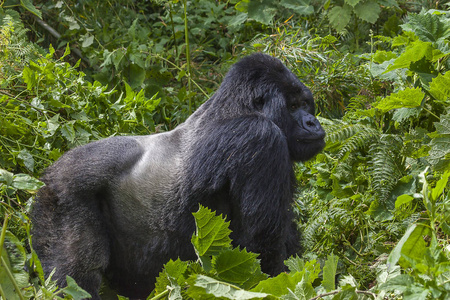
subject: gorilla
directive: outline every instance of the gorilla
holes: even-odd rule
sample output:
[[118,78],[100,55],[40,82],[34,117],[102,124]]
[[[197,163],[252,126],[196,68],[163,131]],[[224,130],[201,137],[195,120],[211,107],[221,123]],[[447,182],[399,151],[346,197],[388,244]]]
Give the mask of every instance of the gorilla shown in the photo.
[[232,66],[215,94],[184,122],[172,131],[145,136],[122,136],[106,138],[71,150],[46,170],[42,180],[47,185],[39,191],[32,214],[33,228],[33,245],[48,275],[55,268],[54,278],[64,287],[67,274],[96,299],[100,299],[99,290],[102,279],[106,279],[119,294],[133,298],[144,298],[154,289],[154,282],[164,264],[170,259],[195,260],[196,256],[190,240],[195,230],[195,223],[192,213],[197,210],[200,204],[227,216],[231,223],[233,244],[260,254],[262,270],[272,276],[284,271],[283,260],[299,251],[300,243],[292,209],[295,180],[293,162],[309,160],[324,148],[325,133],[315,116],[315,106],[312,94],[277,58],[258,53],[244,58]]

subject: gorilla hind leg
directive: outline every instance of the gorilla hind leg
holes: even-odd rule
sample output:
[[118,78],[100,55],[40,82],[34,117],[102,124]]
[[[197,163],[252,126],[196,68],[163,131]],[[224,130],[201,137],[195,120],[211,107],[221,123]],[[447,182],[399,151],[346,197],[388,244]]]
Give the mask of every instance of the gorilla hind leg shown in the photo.
[[95,299],[101,299],[98,293],[101,283],[103,274],[108,265],[110,252],[108,235],[101,210],[96,199],[89,199],[73,196],[70,200],[66,198],[63,204],[51,191],[46,186],[39,194],[36,204],[32,214],[40,218],[34,218],[33,239],[33,246],[41,260],[47,277],[54,268],[56,270],[53,279],[57,281],[59,287],[66,286],[66,275],[72,277],[80,287],[87,291]]

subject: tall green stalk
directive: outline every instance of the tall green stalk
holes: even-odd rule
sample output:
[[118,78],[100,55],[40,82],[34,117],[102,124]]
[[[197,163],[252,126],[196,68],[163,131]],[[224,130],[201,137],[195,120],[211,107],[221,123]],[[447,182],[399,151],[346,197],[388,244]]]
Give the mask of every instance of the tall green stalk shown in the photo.
[[184,10],[184,16],[185,34],[186,52],[187,68],[188,88],[188,96],[189,109],[188,111],[190,115],[192,113],[191,92],[192,87],[191,80],[190,58],[189,39],[188,35],[187,10],[187,0],[183,0]]

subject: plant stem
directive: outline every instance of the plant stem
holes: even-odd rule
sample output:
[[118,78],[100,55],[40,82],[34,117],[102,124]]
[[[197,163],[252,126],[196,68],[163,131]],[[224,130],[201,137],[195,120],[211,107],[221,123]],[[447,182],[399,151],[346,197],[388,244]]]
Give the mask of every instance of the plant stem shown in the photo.
[[189,41],[188,33],[187,12],[187,0],[183,0],[184,10],[184,17],[185,33],[186,53],[187,70],[188,78],[188,94],[189,109],[188,111],[190,115],[192,113],[191,92],[192,87],[191,80],[190,58]]

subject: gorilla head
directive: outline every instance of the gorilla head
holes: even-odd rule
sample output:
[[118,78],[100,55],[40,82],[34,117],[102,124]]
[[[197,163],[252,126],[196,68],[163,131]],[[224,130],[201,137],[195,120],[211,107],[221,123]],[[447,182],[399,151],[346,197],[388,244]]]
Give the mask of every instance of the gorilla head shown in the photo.
[[195,225],[191,213],[198,208],[199,203],[226,215],[231,222],[233,243],[260,254],[263,271],[274,275],[284,270],[283,261],[299,250],[299,237],[291,211],[295,181],[292,162],[308,160],[323,149],[325,133],[314,115],[314,101],[311,93],[278,59],[262,54],[254,54],[233,65],[217,92],[185,122],[172,131],[146,136],[112,137],[76,148],[67,153],[48,169],[42,179],[47,185],[39,192],[33,212],[33,245],[40,257],[47,274],[56,269],[54,277],[64,286],[66,275],[71,276],[97,300],[102,277],[106,278],[120,294],[134,298],[146,297],[153,288],[155,278],[166,261],[179,257],[185,260],[196,259],[190,241]]

